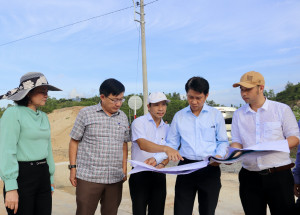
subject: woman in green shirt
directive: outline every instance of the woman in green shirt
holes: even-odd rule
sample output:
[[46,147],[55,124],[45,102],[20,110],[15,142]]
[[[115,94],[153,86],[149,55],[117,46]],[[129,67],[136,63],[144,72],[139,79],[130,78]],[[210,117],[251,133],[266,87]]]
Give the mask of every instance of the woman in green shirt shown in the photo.
[[17,105],[8,108],[4,113],[0,122],[0,176],[4,182],[4,192],[5,206],[8,214],[35,215],[51,215],[52,201],[51,193],[54,189],[54,176],[55,164],[53,159],[49,121],[47,115],[36,108],[44,106],[48,97],[48,90],[57,91],[62,91],[54,86],[49,85],[43,73],[31,72],[22,76],[18,87],[1,96],[0,99],[6,99],[13,100]]

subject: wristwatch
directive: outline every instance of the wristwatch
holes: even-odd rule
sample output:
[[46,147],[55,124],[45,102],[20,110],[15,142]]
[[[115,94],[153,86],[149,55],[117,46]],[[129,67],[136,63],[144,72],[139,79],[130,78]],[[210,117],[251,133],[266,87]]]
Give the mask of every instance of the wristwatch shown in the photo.
[[76,165],[68,165],[68,169],[76,168]]

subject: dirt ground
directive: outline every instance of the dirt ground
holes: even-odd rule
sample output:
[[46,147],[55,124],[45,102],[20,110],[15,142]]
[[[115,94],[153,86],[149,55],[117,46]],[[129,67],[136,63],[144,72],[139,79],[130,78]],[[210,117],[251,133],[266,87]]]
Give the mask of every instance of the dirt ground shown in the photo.
[[57,110],[54,110],[52,113],[48,114],[49,121],[51,125],[51,137],[54,157],[55,163],[59,162],[68,161],[68,149],[69,145],[70,137],[69,135],[74,124],[76,117],[78,113],[83,107],[68,107],[70,108],[65,108]]

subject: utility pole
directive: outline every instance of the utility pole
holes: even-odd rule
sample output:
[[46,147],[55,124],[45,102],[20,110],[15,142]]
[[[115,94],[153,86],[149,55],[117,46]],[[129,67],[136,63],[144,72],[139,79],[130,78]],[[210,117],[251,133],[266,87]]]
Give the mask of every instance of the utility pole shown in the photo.
[[[144,0],[140,0],[140,13],[135,11],[135,13],[139,14],[140,16],[140,21],[135,19],[135,21],[139,22],[141,26],[141,32],[142,58],[142,62],[143,80],[143,97],[144,115],[148,113],[147,103],[148,97],[148,90],[147,71],[146,55],[146,51],[145,32],[145,22],[144,15],[145,17],[144,8]],[[137,3],[138,5],[138,2]]]

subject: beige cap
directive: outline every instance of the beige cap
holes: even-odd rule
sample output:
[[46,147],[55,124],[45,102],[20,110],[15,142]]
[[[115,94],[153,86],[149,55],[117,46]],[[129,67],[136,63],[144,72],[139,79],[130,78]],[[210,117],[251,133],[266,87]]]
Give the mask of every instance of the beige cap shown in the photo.
[[240,82],[233,84],[233,87],[237,87],[242,86],[248,88],[252,88],[259,85],[265,85],[265,81],[263,76],[259,72],[251,71],[246,73],[241,77]]

